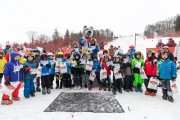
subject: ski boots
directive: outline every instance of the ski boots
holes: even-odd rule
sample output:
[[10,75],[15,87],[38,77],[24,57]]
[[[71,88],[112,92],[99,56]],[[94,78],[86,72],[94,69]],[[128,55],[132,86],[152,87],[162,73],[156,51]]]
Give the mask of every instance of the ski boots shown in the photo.
[[46,93],[46,89],[44,87],[42,90],[42,94],[45,95]]
[[1,101],[1,105],[9,105],[13,104],[13,101],[9,99],[4,99]]
[[36,91],[39,92],[41,92],[41,89],[38,87],[36,87]]

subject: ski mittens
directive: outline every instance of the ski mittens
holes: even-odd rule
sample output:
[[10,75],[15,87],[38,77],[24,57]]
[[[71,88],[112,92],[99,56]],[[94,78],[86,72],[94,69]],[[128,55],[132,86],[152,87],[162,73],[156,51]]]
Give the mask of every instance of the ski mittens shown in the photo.
[[46,67],[50,68],[52,66],[50,64],[46,64]]
[[172,76],[172,81],[176,81],[176,76]]
[[10,79],[9,78],[5,78],[5,82],[3,83],[7,86],[8,85],[10,85]]
[[24,69],[26,70],[24,71],[28,72],[32,70],[32,68],[29,67]]

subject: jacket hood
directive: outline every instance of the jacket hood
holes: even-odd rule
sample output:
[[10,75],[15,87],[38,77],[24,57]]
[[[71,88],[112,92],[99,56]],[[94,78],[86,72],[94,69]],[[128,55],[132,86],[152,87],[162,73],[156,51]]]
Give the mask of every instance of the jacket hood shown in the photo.
[[19,55],[20,57],[20,54],[16,52],[11,52],[10,57],[12,62],[16,61],[14,59],[14,58]]

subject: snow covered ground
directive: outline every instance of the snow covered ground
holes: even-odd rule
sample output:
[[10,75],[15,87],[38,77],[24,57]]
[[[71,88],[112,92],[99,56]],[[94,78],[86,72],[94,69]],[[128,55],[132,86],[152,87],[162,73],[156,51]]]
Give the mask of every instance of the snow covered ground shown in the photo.
[[[162,95],[160,87],[158,90],[157,96],[153,97],[143,95],[145,94],[143,93],[130,92],[128,93],[123,91],[123,94],[118,94],[117,93],[116,98],[124,109],[125,113],[99,113],[77,112],[43,112],[54,100],[63,90],[59,90],[53,89],[51,94],[49,95],[43,95],[40,93],[36,93],[36,97],[28,99],[23,98],[23,90],[21,89],[20,93],[21,101],[17,102],[14,102],[13,105],[9,106],[4,106],[0,105],[0,120],[98,120],[153,120],[179,120],[180,118],[180,93],[174,95],[174,98],[175,102],[171,103],[167,101],[162,100]],[[127,37],[125,38],[120,38],[112,42],[107,44],[106,48],[109,48],[109,45],[113,44],[114,46],[118,46],[120,45],[124,52],[126,52],[128,48],[129,45],[134,44],[134,37]],[[157,40],[155,40],[149,39],[149,40],[142,38],[138,37],[137,40],[137,50],[138,50],[142,51],[145,56],[145,48],[150,47],[155,47]],[[180,92],[180,80],[178,76],[177,82],[178,89]],[[180,39],[180,38],[175,38],[177,44]],[[97,88],[96,88],[91,92],[98,92]],[[163,37],[163,41],[166,41],[168,39],[164,38]],[[178,75],[179,77],[180,75],[180,71],[178,71]],[[75,92],[75,90],[71,91]],[[145,91],[144,87],[143,88]]]

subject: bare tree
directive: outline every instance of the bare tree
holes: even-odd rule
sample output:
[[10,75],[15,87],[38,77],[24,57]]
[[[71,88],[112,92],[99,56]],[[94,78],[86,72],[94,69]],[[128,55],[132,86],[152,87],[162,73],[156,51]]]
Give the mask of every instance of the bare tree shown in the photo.
[[37,32],[33,31],[28,31],[27,34],[30,40],[30,41],[35,40],[36,36],[37,36]]

